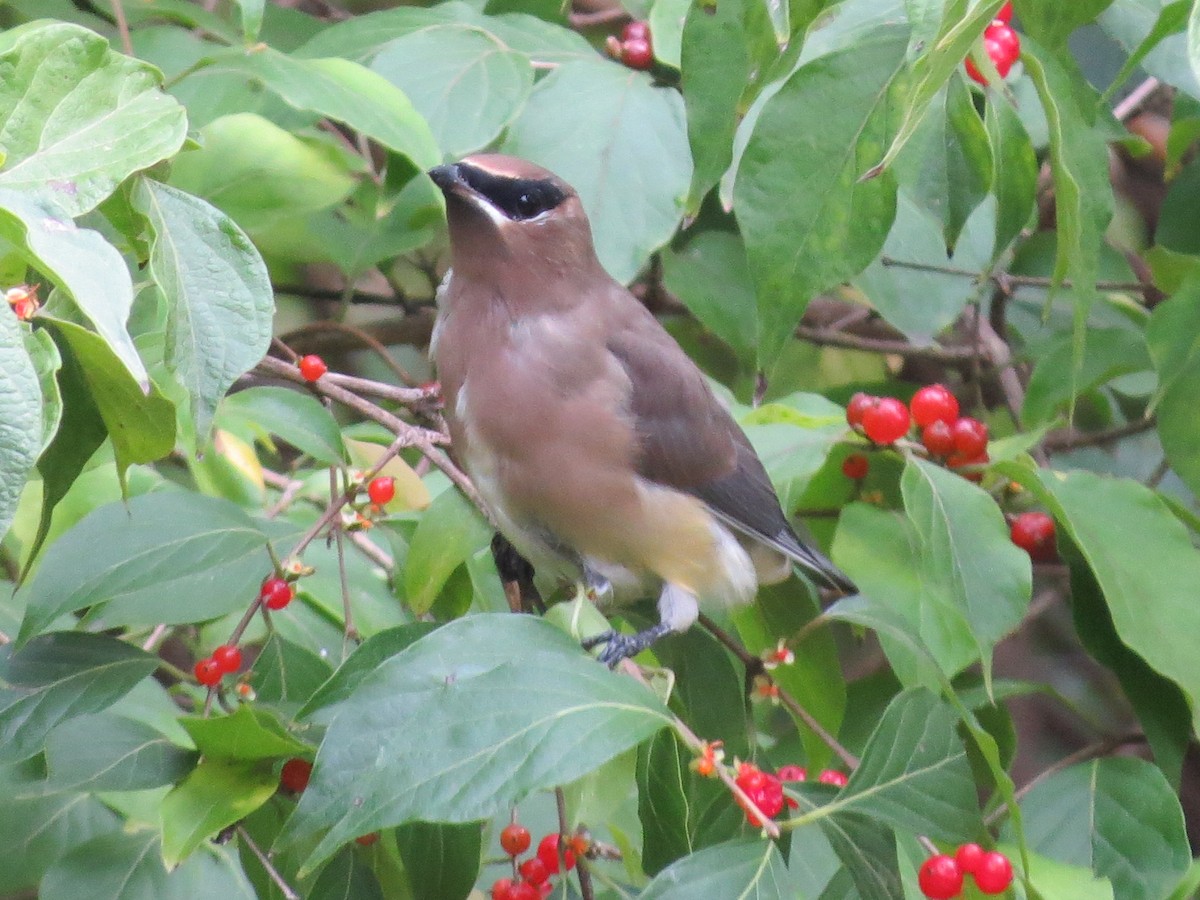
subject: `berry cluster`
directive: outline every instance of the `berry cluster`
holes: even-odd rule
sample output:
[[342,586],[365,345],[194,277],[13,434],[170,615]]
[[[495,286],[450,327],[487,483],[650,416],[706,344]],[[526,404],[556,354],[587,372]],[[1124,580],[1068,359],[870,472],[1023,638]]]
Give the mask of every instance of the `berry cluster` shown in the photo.
[[500,834],[500,845],[512,861],[514,878],[499,878],[491,887],[491,900],[539,900],[554,891],[551,876],[574,868],[577,854],[584,855],[588,848],[586,839],[580,835],[573,836],[560,850],[560,834],[547,834],[541,839],[534,855],[518,863],[518,858],[531,847],[531,833],[516,821],[503,828]]
[[[984,48],[1001,78],[1005,78],[1020,55],[1020,37],[1010,25],[1013,13],[1011,2],[1006,2],[998,12],[996,17],[985,30],[983,36]],[[965,69],[969,77],[981,85],[988,85],[986,75],[982,74],[970,58],[965,61]]]
[[[776,774],[765,772],[752,763],[744,762],[737,764],[735,783],[765,816],[774,819],[785,806],[792,809],[797,807],[796,800],[783,794],[783,782],[806,782],[808,777],[806,768],[794,765],[786,765],[780,768]],[[817,782],[840,788],[845,787],[849,777],[837,770],[825,769],[818,774]],[[753,810],[738,797],[737,801],[742,808],[750,825],[759,827],[766,825]],[[711,770],[705,761],[711,761],[708,752],[713,745],[706,745],[704,755],[692,765],[699,774],[710,774]]]
[[30,321],[40,307],[40,303],[37,294],[39,285],[21,284],[5,290],[4,298],[8,303],[16,316],[22,321]]
[[939,853],[925,860],[918,872],[918,883],[921,891],[930,900],[951,900],[961,893],[965,876],[969,874],[974,878],[978,890],[985,895],[999,894],[1007,890],[1013,879],[1013,869],[1010,861],[1004,854],[997,851],[986,851],[977,844],[970,843],[959,846],[954,856]]
[[620,39],[610,35],[606,42],[606,49],[610,56],[630,68],[644,71],[652,69],[654,65],[654,55],[649,22],[636,19],[624,26]]
[[196,662],[193,671],[196,678],[200,684],[210,688],[216,686],[226,674],[235,674],[242,665],[242,653],[236,645],[220,645],[213,651],[212,655]]

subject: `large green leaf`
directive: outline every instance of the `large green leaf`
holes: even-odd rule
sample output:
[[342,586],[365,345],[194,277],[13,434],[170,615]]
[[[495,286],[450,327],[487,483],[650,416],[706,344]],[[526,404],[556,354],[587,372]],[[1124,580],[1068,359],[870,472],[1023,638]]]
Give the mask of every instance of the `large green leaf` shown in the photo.
[[744,840],[706,848],[686,857],[659,873],[639,896],[640,900],[695,900],[699,898],[745,898],[749,900],[795,900],[796,894],[792,876],[773,842],[761,840]]
[[205,441],[217,403],[236,379],[262,359],[270,342],[274,305],[271,285],[265,264],[248,238],[230,218],[204,201],[157,182],[143,178],[134,190],[133,203],[148,220],[154,238],[150,261],[151,271],[167,301],[167,359],[190,394],[198,444]]
[[87,212],[104,200],[128,176],[176,153],[186,136],[186,113],[176,100],[160,90],[161,74],[151,66],[112,51],[104,38],[85,28],[61,22],[28,26],[10,33],[0,46],[0,143],[8,153],[0,175],[0,188],[18,191],[31,203],[46,199],[65,212],[64,219]]
[[574,780],[671,723],[671,716],[649,689],[597,665],[557,628],[531,617],[507,614],[482,614],[460,619],[417,641],[372,672],[340,707],[320,747],[312,779],[278,843],[287,846],[328,828],[309,860],[310,867],[331,854],[342,842],[369,831],[417,820],[467,822],[488,818],[531,792]]
[[479,823],[464,823],[458,824],[413,822],[396,829],[397,845],[416,900],[465,900],[472,891],[479,868],[482,846],[482,830]]
[[42,448],[43,425],[42,416],[42,397],[37,370],[25,346],[24,329],[5,302],[0,310],[0,539],[6,533],[13,519],[24,486]]
[[221,427],[240,432],[252,439],[275,435],[313,458],[316,462],[329,465],[341,465],[347,460],[347,453],[338,424],[328,409],[309,392],[274,386],[258,386],[232,394],[221,405]]
[[107,712],[72,718],[57,727],[48,735],[45,748],[48,779],[53,788],[94,791],[131,791],[171,784],[185,776],[196,763],[196,753],[182,748],[148,725]]
[[221,829],[242,819],[271,798],[278,786],[278,777],[268,761],[240,761],[223,758],[204,758],[188,777],[164,798],[161,807],[162,858],[170,868],[175,866]]
[[[1122,900],[1156,900],[1165,897],[1187,870],[1191,858],[1180,802],[1160,771],[1152,764],[1136,758],[1109,757],[1077,765],[1054,773],[1034,786],[1021,800],[1029,846],[1043,856],[1090,869],[1113,883],[1114,894]],[[1062,827],[1065,822],[1074,823],[1072,827]]]
[[1064,47],[1068,36],[1077,28],[1091,22],[1108,7],[1113,4],[1113,0],[1077,0],[1071,3],[1054,3],[1020,2],[1020,27],[1049,47]]
[[1127,328],[1108,328],[1090,327],[1085,331],[1082,363],[1073,381],[1062,377],[1065,371],[1069,371],[1075,347],[1071,339],[1067,338],[1039,352],[1028,386],[1021,416],[1022,423],[1028,427],[1051,422],[1057,414],[1067,409],[1075,396],[1107,382],[1120,375],[1148,370],[1151,366],[1144,335],[1138,330]]
[[371,69],[405,92],[418,112],[427,120],[442,153],[447,157],[456,158],[489,145],[519,112],[533,85],[533,70],[527,56],[506,46],[497,36],[469,25],[445,25],[426,28],[398,38],[384,47],[371,64]]
[[[1165,0],[1120,0],[1111,4],[1100,14],[1098,21],[1102,28],[1128,52],[1134,52],[1151,36],[1167,8],[1173,5]],[[1178,27],[1174,34],[1163,36],[1141,62],[1141,69],[1200,100],[1200,77],[1191,64],[1193,56],[1189,42],[1192,32],[1185,34]]]
[[133,289],[130,274],[119,252],[96,231],[78,228],[65,211],[48,200],[40,200],[15,191],[0,189],[0,235],[24,253],[32,265],[49,278],[73,301],[144,391],[150,390],[148,376],[126,327],[133,300]]
[[131,645],[106,636],[79,632],[57,632],[36,637],[18,650],[7,644],[0,653],[0,762],[18,761],[43,750],[45,738],[55,726],[75,716],[104,709],[131,690],[136,683],[154,671],[158,664],[156,658]]
[[270,568],[265,534],[233,503],[188,492],[167,491],[134,497],[128,504],[112,503],[95,510],[53,544],[32,580],[20,590],[28,603],[20,640],[27,640],[63,613],[96,606],[91,619],[104,625],[197,622],[244,608],[253,600],[260,582]]
[[489,544],[493,532],[478,510],[456,490],[446,490],[441,493],[423,513],[410,542],[404,570],[405,596],[412,611],[419,616],[430,609],[455,569],[469,557]]
[[39,897],[43,900],[74,900],[84,895],[94,900],[194,900],[201,897],[219,897],[225,900],[255,900],[257,895],[228,848],[211,848],[195,854],[171,871],[164,865],[159,837],[154,831],[115,831],[72,846],[49,869],[39,887]]
[[385,895],[377,877],[366,859],[352,847],[347,847],[337,854],[322,871],[307,896],[309,900],[385,900]]
[[682,98],[672,89],[655,86],[648,75],[601,59],[563,64],[537,83],[524,109],[509,130],[502,151],[525,157],[557,173],[576,188],[589,216],[599,259],[618,282],[629,282],[645,264],[651,252],[667,242],[679,224],[692,171]]
[[[764,106],[737,169],[734,204],[756,282],[759,310],[759,366],[766,369],[775,360],[814,295],[860,272],[880,250],[895,215],[895,182],[890,172],[863,183],[858,179],[878,159],[890,134],[907,40],[907,29],[882,27],[849,48],[827,54],[800,67]],[[816,129],[810,117],[815,107],[829,111]]]
[[1163,637],[1200,632],[1200,607],[1195,602],[1195,586],[1200,578],[1200,554],[1192,544],[1184,526],[1153,491],[1134,481],[1101,476],[1087,471],[1030,473],[1013,465],[1004,470],[1036,493],[1053,512],[1060,527],[1065,528],[1095,575],[1122,641],[1161,674],[1176,682],[1191,701],[1194,725],[1200,710],[1200,661],[1187,642]]
[[1155,308],[1146,330],[1146,340],[1159,377],[1161,395],[1157,407],[1157,429],[1167,458],[1172,468],[1194,493],[1200,494],[1200,409],[1194,401],[1200,386],[1200,349],[1194,337],[1200,330],[1200,277],[1191,277],[1172,296]]

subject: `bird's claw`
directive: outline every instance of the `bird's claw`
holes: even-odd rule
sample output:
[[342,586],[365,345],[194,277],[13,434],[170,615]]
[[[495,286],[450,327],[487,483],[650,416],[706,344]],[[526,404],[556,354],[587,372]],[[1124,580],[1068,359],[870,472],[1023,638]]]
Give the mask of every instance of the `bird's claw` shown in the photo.
[[611,669],[616,667],[623,659],[631,658],[651,646],[672,629],[660,623],[650,628],[632,635],[625,634],[614,630],[610,630],[586,639],[582,643],[583,649],[589,650],[604,645],[597,659]]

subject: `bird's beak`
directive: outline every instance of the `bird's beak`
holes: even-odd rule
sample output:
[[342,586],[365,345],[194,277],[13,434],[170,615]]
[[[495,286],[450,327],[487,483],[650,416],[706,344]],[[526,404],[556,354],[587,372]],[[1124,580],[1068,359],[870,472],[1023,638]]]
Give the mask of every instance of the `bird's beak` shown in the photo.
[[428,172],[429,178],[444,192],[449,192],[456,187],[465,186],[465,181],[460,172],[459,164],[446,164],[432,168]]

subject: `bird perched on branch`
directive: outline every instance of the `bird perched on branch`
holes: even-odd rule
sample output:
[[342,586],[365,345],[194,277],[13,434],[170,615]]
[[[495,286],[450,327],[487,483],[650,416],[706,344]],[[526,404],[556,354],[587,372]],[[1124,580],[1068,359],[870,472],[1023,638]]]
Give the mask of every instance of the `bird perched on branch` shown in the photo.
[[608,665],[639,652],[667,632],[685,630],[696,621],[700,605],[749,603],[760,584],[784,579],[795,562],[816,584],[849,594],[856,588],[826,557],[800,540],[787,521],[761,462],[745,436],[694,364],[646,308],[603,269],[594,249],[588,218],[574,189],[552,173],[520,158],[478,154],[428,173],[446,197],[452,267],[441,290],[431,350],[444,394],[445,414],[456,454],[504,535],[541,572],[554,572],[603,595],[611,590],[617,597],[658,596],[659,625],[633,636],[610,632],[593,641]]

